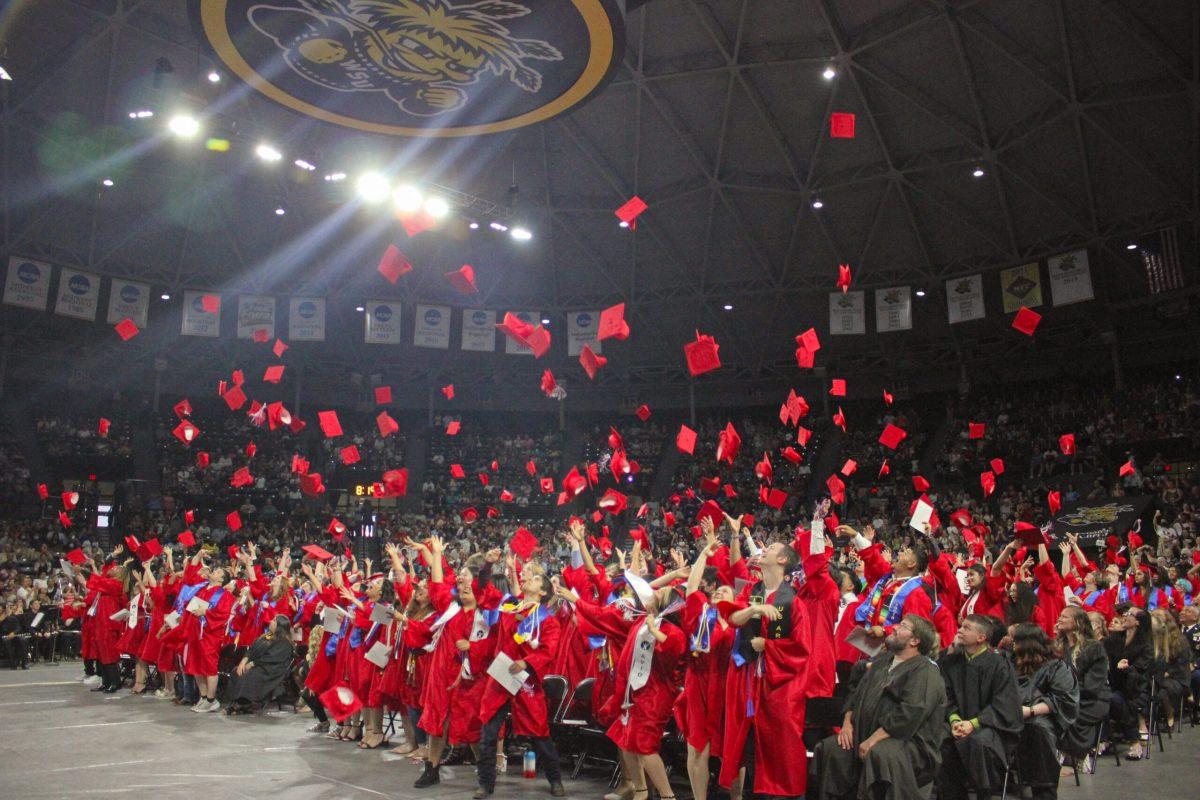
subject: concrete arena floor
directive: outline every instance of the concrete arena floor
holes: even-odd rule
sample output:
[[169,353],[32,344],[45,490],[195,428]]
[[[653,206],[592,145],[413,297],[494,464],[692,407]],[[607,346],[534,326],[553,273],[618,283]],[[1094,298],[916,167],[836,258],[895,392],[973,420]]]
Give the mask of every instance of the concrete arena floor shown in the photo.
[[[394,798],[400,800],[455,798],[466,800],[475,787],[473,767],[443,768],[443,784],[431,790],[419,791],[410,788],[420,769],[414,762],[379,751],[366,751],[305,732],[311,721],[309,714],[228,718],[221,714],[197,715],[166,702],[122,693],[111,697],[92,693],[74,679],[82,673],[81,663],[73,662],[56,667],[37,666],[28,671],[0,670],[0,798],[27,799],[141,796],[157,800],[280,797],[298,800]],[[1159,800],[1195,800],[1200,797],[1200,729],[1187,728],[1148,762],[1113,764],[1111,758],[1102,761],[1096,776],[1083,776],[1083,786],[1077,789],[1070,778],[1064,779],[1059,796],[1065,800],[1116,800],[1138,795]],[[499,780],[495,798],[549,798],[546,781],[521,779],[518,765],[510,763],[510,773]],[[579,781],[566,781],[569,797],[599,800],[605,790],[602,781],[585,774]]]

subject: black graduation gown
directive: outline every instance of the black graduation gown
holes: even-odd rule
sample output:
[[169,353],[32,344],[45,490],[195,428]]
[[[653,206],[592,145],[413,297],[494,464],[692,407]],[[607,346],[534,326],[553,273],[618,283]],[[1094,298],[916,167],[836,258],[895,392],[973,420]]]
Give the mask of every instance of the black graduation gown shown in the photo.
[[1079,686],[1079,709],[1075,722],[1069,726],[1059,739],[1059,747],[1065,753],[1077,758],[1083,758],[1096,744],[1099,726],[1109,717],[1111,693],[1108,681],[1108,659],[1104,649],[1099,643],[1091,643],[1083,647],[1075,658],[1073,667]]
[[[860,796],[881,797],[887,800],[906,800],[920,796],[920,788],[933,782],[941,760],[941,744],[945,734],[944,712],[946,700],[945,687],[936,665],[924,656],[911,658],[890,670],[895,656],[887,651],[877,658],[863,674],[847,700],[855,737],[855,750],[843,750],[832,736],[819,743],[816,760],[821,779],[809,783],[811,797],[821,800]],[[856,747],[881,727],[890,736],[872,748],[866,759],[859,758]]]
[[990,649],[971,659],[956,651],[946,651],[939,663],[946,686],[947,700],[946,720],[955,715],[964,720],[978,719],[978,729],[965,739],[947,738],[943,748],[944,768],[942,772],[939,794],[944,797],[958,797],[962,794],[964,777],[975,788],[990,788],[998,792],[1002,784],[1004,771],[1016,746],[1023,725],[1015,673],[1008,659],[999,653]]
[[1033,706],[1044,702],[1052,709],[1048,715],[1036,716],[1024,721],[1018,747],[1021,780],[1025,784],[1037,787],[1058,786],[1059,764],[1057,757],[1058,742],[1061,736],[1077,720],[1079,704],[1079,686],[1074,673],[1065,661],[1051,658],[1031,675],[1017,675],[1021,706]]
[[262,703],[271,697],[288,674],[293,660],[294,645],[284,637],[274,637],[269,634],[263,634],[248,649],[246,656],[254,666],[243,675],[230,674],[227,698],[231,701],[245,700],[251,703]]

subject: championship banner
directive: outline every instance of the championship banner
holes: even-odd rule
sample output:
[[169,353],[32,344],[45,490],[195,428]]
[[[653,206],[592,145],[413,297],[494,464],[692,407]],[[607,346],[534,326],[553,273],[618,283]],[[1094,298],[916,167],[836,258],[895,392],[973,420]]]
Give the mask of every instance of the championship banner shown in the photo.
[[1058,306],[1093,300],[1094,296],[1087,250],[1080,250],[1049,258],[1047,262],[1053,305]]
[[861,291],[851,291],[845,293],[837,292],[829,294],[830,326],[830,335],[841,335],[865,334],[865,293]]
[[269,339],[275,337],[275,298],[271,296],[239,295],[238,302],[237,338],[244,339],[251,339],[256,331],[265,330]]
[[495,311],[473,310],[464,310],[462,322],[462,338],[461,349],[465,351],[495,352],[496,327],[496,315]]
[[290,302],[288,324],[288,337],[290,341],[325,341],[325,299],[316,297],[291,297]]
[[208,292],[186,291],[184,295],[184,302],[182,312],[181,335],[200,336],[214,338],[219,337],[220,321],[220,306],[215,314],[205,311],[202,298],[207,295],[211,295],[221,302],[221,295]]
[[137,282],[113,278],[110,282],[110,293],[107,316],[108,323],[115,325],[125,319],[130,319],[140,328],[145,328],[148,323],[149,285]]
[[1037,262],[1000,271],[1000,283],[1003,300],[1004,313],[1014,313],[1022,307],[1034,308],[1043,305],[1039,267]]
[[946,281],[946,294],[949,324],[953,324],[984,318],[985,312],[982,275],[974,275]]
[[[532,356],[533,352],[531,348],[515,340],[511,336],[504,336],[505,342],[505,354],[511,354],[528,355]],[[536,327],[540,322],[540,311],[514,311],[510,312],[519,319],[527,323]]]
[[875,291],[876,330],[880,333],[907,330],[912,330],[912,316],[911,287],[904,286],[879,290]]
[[[1104,549],[1104,539],[1111,534],[1119,536],[1124,540],[1127,533],[1148,510],[1152,496],[1135,496],[1131,497],[1110,497],[1102,501],[1080,501],[1069,505],[1053,519],[1053,530],[1056,540],[1063,541],[1067,532],[1078,533],[1080,546]],[[1143,524],[1143,530],[1153,530],[1153,525]]]
[[450,340],[451,308],[443,306],[422,305],[418,304],[415,311],[414,345],[418,347],[448,349]]
[[58,315],[91,321],[95,321],[98,310],[100,279],[98,275],[65,268],[60,268],[60,278],[56,303],[54,311]]
[[14,256],[10,258],[6,280],[3,300],[5,304],[40,310],[46,310],[49,291],[50,265],[40,262]]
[[579,311],[567,313],[567,324],[568,355],[573,357],[580,355],[584,346],[588,345],[594,353],[601,354],[602,341],[597,340],[599,319],[600,313],[597,311]]
[[400,326],[401,320],[401,310],[397,305],[389,301],[368,301],[365,306],[365,343],[370,344],[399,344],[401,340]]

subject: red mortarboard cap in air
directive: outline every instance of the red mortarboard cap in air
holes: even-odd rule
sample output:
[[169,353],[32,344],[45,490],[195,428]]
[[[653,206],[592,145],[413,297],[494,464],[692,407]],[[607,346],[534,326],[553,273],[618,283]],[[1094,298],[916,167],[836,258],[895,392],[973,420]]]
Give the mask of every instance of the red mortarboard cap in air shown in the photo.
[[312,544],[300,547],[307,556],[319,561],[327,561],[333,559],[333,554],[318,545]]
[[179,544],[185,547],[190,547],[195,546],[196,542],[194,534],[191,530],[185,530],[178,535],[177,540]]
[[58,516],[61,526],[68,528],[72,526],[72,523],[69,516],[65,512],[60,510],[58,512]]
[[407,494],[408,478],[408,468],[401,468],[399,469],[385,471],[381,477],[382,483],[386,491],[387,496],[404,496]]
[[334,536],[336,540],[340,541],[342,536],[345,534],[347,529],[344,523],[335,517],[331,519],[330,523],[327,527],[327,532]]
[[913,475],[912,480],[914,490],[923,493],[928,491],[931,485],[923,476],[917,475]]
[[722,488],[727,498],[732,499],[738,496],[737,492],[731,484],[725,484]]
[[883,399],[886,405],[892,405],[894,401],[894,396],[885,389],[882,391]]
[[599,482],[599,474],[598,465],[594,463],[590,463],[586,465],[586,476],[589,483],[593,486],[597,486]]
[[777,488],[771,488],[768,492],[764,501],[766,505],[777,510],[781,509],[788,499],[788,494]]
[[210,457],[209,453],[202,451],[198,451],[196,457],[196,464],[199,469],[206,469],[210,464]]
[[995,479],[995,475],[991,470],[981,473],[980,478],[980,482],[985,498],[991,494],[994,491],[996,483]]
[[234,544],[227,547],[227,554],[230,560],[235,560],[240,552],[238,545]]
[[981,423],[969,422],[969,439],[980,439],[985,436],[986,428],[986,423]]
[[252,330],[252,340],[256,343],[264,343],[268,340],[269,336],[268,329],[263,328]]
[[498,460],[493,459],[489,467],[492,472],[498,472],[499,468],[499,464]]
[[726,428],[719,433],[716,454],[717,461],[724,461],[732,465],[733,462],[739,452],[742,441],[740,436],[734,428],[731,422],[728,422]]
[[1012,328],[1032,337],[1042,318],[1040,314],[1027,308],[1021,307],[1015,316],[1012,323]]
[[500,514],[499,510],[494,507],[489,506],[486,511],[486,517],[489,519],[493,519],[498,518]]
[[229,513],[225,518],[230,530],[235,532],[241,528],[243,524],[239,514],[236,510]]
[[684,345],[685,358],[691,375],[695,377],[721,367],[719,355],[719,346],[713,337],[696,332],[697,339]]
[[810,369],[814,367],[815,363],[815,353],[802,346],[796,349],[795,354],[798,367],[805,369]]
[[541,389],[546,396],[550,397],[557,387],[555,379],[552,372],[548,369],[543,372],[541,380]]
[[677,447],[680,451],[690,454],[694,454],[694,449],[697,437],[697,433],[686,425],[682,425],[678,434],[677,433],[676,442]]
[[496,324],[496,327],[507,336],[522,344],[528,345],[529,336],[534,332],[534,326],[511,312],[506,312],[501,323]]
[[232,371],[231,378],[232,383],[236,386],[242,386],[245,381],[243,369],[238,369]]
[[[539,324],[529,336],[526,343],[532,351],[535,358],[540,358],[549,350],[551,343],[551,334],[546,328]],[[602,363],[605,359],[600,359]]]
[[635,195],[615,211],[615,215],[632,229],[636,230],[637,218],[642,213],[649,207],[640,197]]
[[989,463],[993,472],[998,476],[1003,474],[1005,470],[1005,466],[1003,460],[1000,458],[992,458]]
[[455,390],[453,384],[449,384],[443,387],[442,387],[441,391],[447,400],[452,400],[455,395]]
[[75,565],[80,565],[86,562],[87,558],[82,549],[80,548],[76,548],[66,553],[66,557],[69,562]]
[[111,426],[111,421],[105,418],[101,417],[98,422],[98,435],[107,437]]
[[326,488],[323,484],[322,477],[319,473],[308,473],[300,476],[300,486],[302,493],[308,496],[313,497],[325,492]]
[[66,511],[71,511],[77,506],[80,496],[78,492],[63,492],[61,496],[62,505]]
[[253,483],[254,479],[247,467],[240,467],[232,475],[230,481],[230,485],[235,488],[239,488]]
[[184,515],[185,523],[188,525],[194,524],[195,518],[195,514],[194,510],[189,509],[184,511]]
[[464,294],[471,294],[478,293],[478,289],[475,282],[475,276],[473,268],[468,264],[464,264],[460,269],[446,273],[445,276],[457,291]]
[[831,386],[829,393],[830,395],[844,397],[846,393],[846,383],[844,379],[832,379]]
[[319,695],[319,700],[329,716],[339,723],[350,717],[363,708],[363,702],[349,686],[343,685],[337,685],[330,688]]
[[1135,473],[1135,467],[1132,458],[1120,467],[1119,472],[1119,477],[1124,477]]
[[774,474],[773,467],[769,459],[769,455],[764,453],[763,459],[755,464],[755,475],[761,480],[772,483]]
[[458,479],[465,478],[465,473],[463,467],[459,464],[456,463],[451,465],[450,472],[451,477]]
[[632,470],[631,462],[628,460],[626,452],[622,449],[613,451],[610,461],[610,469],[615,480],[619,481],[623,477],[629,474]]
[[351,445],[341,449],[339,452],[340,457],[344,465],[351,465],[359,462],[362,459],[356,445]]
[[214,314],[219,312],[220,308],[220,299],[218,296],[210,294],[206,294],[201,297],[201,305],[202,309],[205,313]]
[[832,138],[855,138],[855,114],[851,113],[835,112],[830,114],[830,134]]
[[531,459],[527,463],[525,467],[527,472],[531,477],[535,476],[537,471],[537,467],[535,461]]
[[40,499],[44,501],[48,499],[49,493],[47,485],[45,483],[41,483],[37,485],[37,492]]
[[288,349],[288,345],[280,339],[277,338],[272,348],[274,355],[278,358],[282,357],[283,353]]
[[478,511],[473,507],[469,507],[460,512],[460,517],[464,523],[472,523],[478,519]]
[[844,413],[841,407],[839,406],[837,411],[832,418],[832,423],[846,432],[846,421]]
[[907,432],[903,429],[888,422],[879,439],[879,442],[894,451],[907,436]]
[[282,365],[271,365],[266,368],[263,378],[263,382],[278,384],[280,381],[283,375],[285,367]]
[[627,499],[625,495],[611,488],[604,493],[597,505],[602,509],[615,516],[625,511],[627,507]]
[[399,431],[399,424],[384,411],[377,415],[376,420],[380,435],[385,438]]
[[1061,495],[1059,491],[1049,491],[1047,495],[1047,502],[1051,515],[1056,515],[1061,508]]
[[811,353],[815,353],[821,349],[821,344],[817,332],[811,327],[796,337],[796,343]]
[[648,420],[651,415],[651,410],[648,405],[642,404],[636,409],[635,413],[638,418],[644,422]]
[[961,528],[968,528],[972,523],[972,518],[968,510],[964,508],[960,508],[950,514],[950,519]]
[[582,349],[579,358],[580,363],[590,379],[594,379],[597,371],[607,363],[607,358],[594,353],[589,346],[585,344]]
[[128,341],[139,333],[139,329],[131,319],[127,318],[122,320],[113,327],[123,341]]
[[178,402],[173,408],[175,414],[180,418],[190,416],[193,412],[190,402],[185,398]]
[[1059,444],[1061,452],[1065,455],[1070,456],[1075,454],[1075,439],[1073,434],[1064,434],[1059,437]]
[[563,489],[573,496],[580,494],[587,488],[587,479],[579,472],[578,468],[573,466],[569,473],[563,478],[561,484]]
[[147,561],[163,553],[163,549],[161,544],[157,538],[153,538],[141,544],[138,550],[138,558],[143,561]]
[[502,502],[514,502],[514,497],[510,491],[506,490],[502,490],[499,497]]
[[830,475],[826,482],[827,487],[830,492],[831,498],[834,503],[841,504],[845,502],[845,485],[843,481],[835,475]]
[[597,339],[601,341],[610,338],[621,340],[627,339],[630,333],[629,325],[624,318],[625,304],[621,303],[605,309],[601,312],[598,326]]
[[841,289],[843,293],[847,293],[852,281],[851,269],[849,265],[845,264],[840,264],[838,268],[838,278],[836,283],[837,287]]
[[705,501],[698,510],[696,516],[696,522],[698,523],[707,518],[712,521],[714,528],[719,528],[724,519],[724,513],[720,506],[712,499]]
[[849,477],[857,470],[857,462],[852,459],[848,459],[839,472],[844,476]]
[[1046,541],[1040,528],[1030,523],[1023,521],[1017,521],[1015,525],[1014,537],[1028,547],[1036,547]]
[[525,527],[521,526],[517,530],[509,542],[510,550],[524,560],[528,561],[539,543],[536,537]]
[[190,445],[200,433],[200,430],[188,420],[181,420],[179,424],[173,429],[173,434],[182,442],[186,445]]
[[812,436],[812,431],[800,425],[797,429],[797,443],[806,447]]
[[663,511],[663,517],[664,525],[669,528],[673,528],[676,524],[676,519],[673,512],[669,511]]
[[554,482],[552,477],[542,477],[539,482],[542,493],[547,494],[554,492]]
[[890,468],[889,464],[888,459],[885,458],[882,463],[878,474],[877,479],[885,476],[890,474]]
[[399,278],[413,269],[403,252],[393,244],[389,244],[378,266],[378,270],[390,283],[395,284]]
[[376,404],[388,404],[392,402],[392,394],[390,386],[379,386],[374,388],[374,396]]
[[490,476],[486,473],[478,473],[477,476],[482,486],[488,486],[490,483]]
[[457,420],[453,420],[448,423],[445,431],[446,435],[451,435],[449,436],[457,435],[461,428],[461,423]]
[[282,402],[276,401],[267,405],[267,419],[271,430],[288,425],[292,422],[292,416]]
[[331,438],[339,436],[343,433],[336,411],[330,410],[318,412],[318,420],[323,433],[326,438]]
[[309,461],[298,454],[293,454],[290,468],[292,473],[299,474],[303,474],[307,473],[310,465]]
[[423,207],[414,211],[401,213],[397,215],[409,238],[414,237],[422,232],[431,228],[436,224],[435,218]]
[[721,485],[721,481],[719,477],[701,477],[700,484],[700,491],[705,494],[715,495],[719,490]]
[[782,452],[783,457],[795,464],[800,464],[803,460],[803,456],[791,446],[787,446]]
[[237,411],[245,404],[247,399],[244,392],[239,384],[235,384],[224,392],[221,396],[231,411]]

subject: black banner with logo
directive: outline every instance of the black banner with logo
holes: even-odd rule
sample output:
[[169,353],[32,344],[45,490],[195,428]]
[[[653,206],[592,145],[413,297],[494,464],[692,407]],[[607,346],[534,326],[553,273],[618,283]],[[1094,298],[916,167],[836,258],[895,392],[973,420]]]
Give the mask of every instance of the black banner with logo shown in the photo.
[[[1053,531],[1056,541],[1061,541],[1067,532],[1078,533],[1080,546],[1104,548],[1104,539],[1112,533],[1124,539],[1127,532],[1133,528],[1136,522],[1149,512],[1152,496],[1135,496],[1130,497],[1110,497],[1100,501],[1081,501],[1064,508],[1054,519]],[[1148,519],[1142,527],[1142,536],[1149,543],[1153,538],[1153,527]]]

